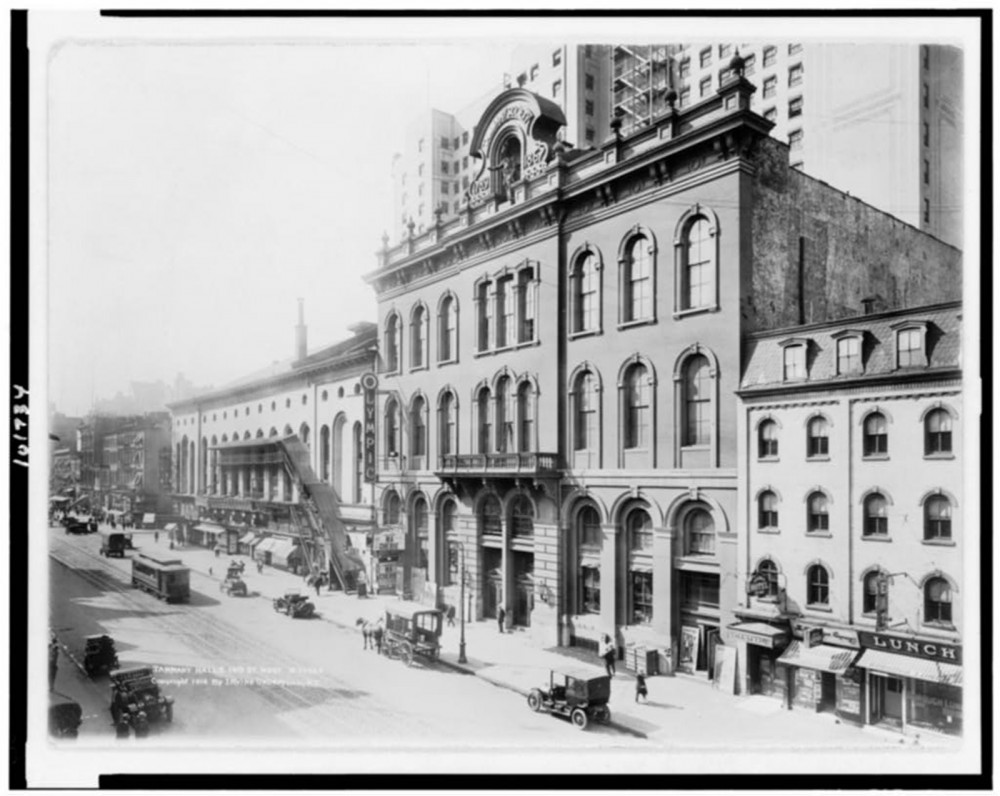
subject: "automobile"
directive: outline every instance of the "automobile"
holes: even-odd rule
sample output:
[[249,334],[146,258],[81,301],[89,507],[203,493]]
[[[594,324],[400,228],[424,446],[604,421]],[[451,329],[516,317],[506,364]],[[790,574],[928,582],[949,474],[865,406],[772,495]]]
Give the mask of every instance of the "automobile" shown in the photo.
[[48,725],[50,735],[57,738],[76,738],[82,721],[82,708],[76,701],[58,694],[50,694],[49,703]]
[[409,666],[417,654],[436,661],[440,653],[440,637],[442,629],[442,611],[417,604],[404,602],[398,605],[387,608],[385,616],[385,639],[381,650],[389,657],[402,660]]
[[290,617],[295,618],[309,618],[313,616],[315,612],[315,606],[308,598],[297,591],[286,591],[284,595],[273,599],[273,607],[276,612],[285,613]]
[[88,534],[92,532],[90,523],[76,518],[64,518],[63,523],[66,534]]
[[101,543],[100,554],[106,557],[110,557],[115,556],[123,558],[127,549],[129,549],[129,541],[126,534],[115,531],[100,531]]
[[173,718],[174,698],[162,695],[151,666],[141,666],[112,671],[109,675],[111,686],[111,699],[110,710],[115,726],[122,725],[123,719],[134,728],[142,728],[151,723],[162,721],[169,723]]
[[528,694],[527,701],[529,708],[536,712],[546,711],[551,714],[569,718],[572,723],[581,730],[586,729],[592,720],[605,724],[610,723],[611,713],[609,707],[611,677],[595,670],[581,669],[550,670],[548,687],[534,688]]
[[246,597],[248,594],[248,589],[246,584],[241,575],[245,567],[242,563],[240,565],[234,564],[230,564],[225,578],[220,584],[220,591],[224,593],[228,596],[237,596]]
[[114,640],[106,634],[86,636],[83,660],[83,666],[88,675],[92,677],[96,675],[106,673],[118,668],[119,662]]

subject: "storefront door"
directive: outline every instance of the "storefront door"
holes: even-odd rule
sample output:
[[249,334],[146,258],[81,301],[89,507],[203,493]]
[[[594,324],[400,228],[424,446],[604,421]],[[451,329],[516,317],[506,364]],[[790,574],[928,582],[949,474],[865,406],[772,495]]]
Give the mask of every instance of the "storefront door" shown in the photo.
[[882,675],[870,674],[871,706],[871,723],[885,723],[897,727],[902,727],[902,709],[903,683],[902,679]]
[[501,565],[502,561],[502,554],[500,550],[489,548],[483,548],[483,618],[492,619],[496,617],[497,606],[501,604],[503,598]]
[[833,673],[824,672],[820,674],[821,679],[820,688],[821,691],[818,709],[821,711],[834,711],[836,708],[836,677]]
[[705,625],[704,628],[704,635],[705,643],[703,647],[705,651],[704,665],[698,665],[699,669],[703,668],[707,669],[707,673],[708,679],[713,679],[714,675],[716,647],[721,643],[719,628]]
[[513,552],[513,558],[515,573],[514,598],[512,623],[516,626],[530,627],[531,614],[533,607],[534,584],[533,573],[533,553]]

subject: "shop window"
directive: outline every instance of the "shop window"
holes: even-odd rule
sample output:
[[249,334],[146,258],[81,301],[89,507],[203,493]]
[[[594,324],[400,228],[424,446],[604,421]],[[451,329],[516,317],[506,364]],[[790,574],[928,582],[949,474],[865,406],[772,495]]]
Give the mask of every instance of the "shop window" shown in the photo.
[[822,417],[815,417],[809,421],[807,429],[807,456],[810,458],[822,458],[829,456],[829,447],[828,424],[827,420]]
[[779,450],[778,429],[777,423],[772,420],[765,420],[758,428],[758,458],[763,459],[774,459],[778,457]]
[[821,565],[814,565],[808,568],[807,577],[807,605],[823,607],[829,605],[829,575],[825,567]]
[[924,503],[924,539],[930,541],[950,541],[952,537],[952,508],[950,500],[946,497],[941,495],[929,497]]
[[864,518],[863,535],[867,537],[888,537],[888,502],[882,494],[876,492],[866,497],[863,504],[864,508]]
[[516,496],[511,507],[511,531],[513,535],[524,537],[533,535],[534,510],[532,502],[526,495],[521,494]]
[[866,417],[863,428],[863,455],[867,457],[883,456],[887,454],[887,419],[881,412],[873,412]]
[[651,386],[646,367],[641,363],[635,363],[626,372],[625,383],[624,448],[629,449],[646,449],[650,445],[651,437],[650,421],[651,409]]
[[400,367],[399,352],[399,316],[395,313],[390,313],[386,320],[385,333],[385,361],[387,370],[389,373],[398,371]]
[[943,578],[935,577],[928,580],[924,586],[924,615],[923,619],[925,624],[937,624],[951,626],[953,620],[952,605],[952,592],[950,584]]
[[952,418],[946,409],[936,409],[928,413],[924,421],[925,435],[925,455],[952,454]]
[[580,588],[581,614],[599,614],[601,605],[600,572],[599,567],[589,566],[581,566],[580,571]]
[[778,527],[778,499],[776,494],[770,490],[766,490],[758,496],[758,529],[776,530]]
[[714,520],[706,509],[696,508],[687,513],[684,520],[685,536],[685,555],[715,555],[715,537]]
[[480,511],[479,522],[480,520],[480,532],[486,536],[498,536],[502,535],[502,514],[499,499],[493,495],[489,495],[483,501]]
[[[445,500],[442,505],[440,514],[442,535],[447,553],[447,568],[446,585],[455,585],[459,583],[460,574],[460,543],[456,534],[456,525],[457,505],[454,500]],[[456,147],[459,140],[456,139]]]
[[821,492],[814,492],[808,497],[807,522],[807,528],[810,533],[821,533],[829,531],[829,518],[828,499],[826,495]]

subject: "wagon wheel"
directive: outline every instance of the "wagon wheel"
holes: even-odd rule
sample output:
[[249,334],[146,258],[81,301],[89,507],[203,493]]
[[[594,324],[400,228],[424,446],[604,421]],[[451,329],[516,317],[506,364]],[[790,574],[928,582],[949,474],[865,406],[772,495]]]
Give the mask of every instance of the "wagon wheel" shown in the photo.
[[413,647],[407,642],[403,642],[400,648],[400,656],[404,663],[408,666],[412,665],[414,654]]
[[588,722],[588,717],[585,711],[579,708],[575,708],[571,714],[571,721],[576,727],[582,730],[586,729]]
[[531,689],[527,698],[527,702],[529,707],[532,711],[537,712],[541,710],[542,700],[542,695],[539,689]]
[[609,724],[611,720],[611,710],[606,706],[601,706],[595,713],[595,717],[600,723]]

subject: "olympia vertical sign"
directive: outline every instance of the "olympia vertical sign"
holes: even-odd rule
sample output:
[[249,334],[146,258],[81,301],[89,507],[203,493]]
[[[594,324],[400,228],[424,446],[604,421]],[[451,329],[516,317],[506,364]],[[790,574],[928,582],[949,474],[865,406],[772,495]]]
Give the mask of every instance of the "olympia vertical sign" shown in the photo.
[[363,432],[363,452],[364,482],[373,484],[376,480],[376,427],[375,423],[376,415],[376,399],[378,383],[376,374],[368,372],[361,377],[361,384],[363,389],[364,409]]

